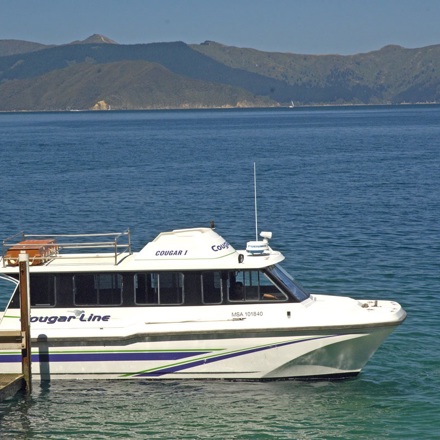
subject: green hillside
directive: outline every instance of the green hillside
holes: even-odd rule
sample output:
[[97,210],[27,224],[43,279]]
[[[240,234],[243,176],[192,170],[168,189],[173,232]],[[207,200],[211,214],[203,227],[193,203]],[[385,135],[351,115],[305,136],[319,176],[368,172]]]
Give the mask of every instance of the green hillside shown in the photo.
[[259,107],[273,104],[266,98],[255,97],[247,91],[220,84],[215,84],[183,77],[171,72],[160,65],[143,61],[123,61],[114,63],[100,64],[81,63],[62,69],[52,71],[44,75],[28,79],[7,81],[0,86],[0,111],[27,110],[55,110],[90,109],[100,102],[105,102],[104,108],[133,110],[139,109],[238,107]]
[[361,103],[368,104],[412,102],[440,102],[440,45],[416,49],[406,49],[399,46],[387,46],[380,50],[351,56],[331,55],[303,55],[283,53],[272,53],[227,46],[212,42],[207,42],[203,44],[190,46],[196,50],[232,68],[245,70],[281,81],[291,86],[292,99],[302,104],[325,103]]

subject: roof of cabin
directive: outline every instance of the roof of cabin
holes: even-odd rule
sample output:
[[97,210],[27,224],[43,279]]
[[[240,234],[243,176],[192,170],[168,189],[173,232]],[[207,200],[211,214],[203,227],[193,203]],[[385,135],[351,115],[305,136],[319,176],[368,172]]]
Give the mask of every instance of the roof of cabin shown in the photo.
[[[152,241],[147,244],[138,252],[124,251],[120,253],[94,253],[90,252],[76,253],[63,253],[63,245],[56,243],[59,248],[59,252],[45,259],[31,262],[31,271],[36,272],[67,272],[100,271],[133,271],[168,270],[202,270],[241,269],[262,268],[282,261],[285,257],[280,253],[271,249],[266,241],[252,243],[262,243],[265,250],[257,254],[253,254],[245,250],[237,250],[212,228],[192,228],[175,230],[161,233]],[[5,268],[1,259],[0,272],[14,273],[19,268],[8,265],[9,261],[5,259]],[[96,248],[96,243],[91,248]],[[77,248],[79,243],[75,243]]]

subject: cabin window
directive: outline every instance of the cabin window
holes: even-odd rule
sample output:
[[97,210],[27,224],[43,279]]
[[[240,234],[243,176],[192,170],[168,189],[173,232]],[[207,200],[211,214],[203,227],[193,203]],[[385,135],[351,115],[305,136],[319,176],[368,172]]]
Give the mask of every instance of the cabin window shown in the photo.
[[296,302],[301,302],[310,297],[310,294],[295,280],[294,280],[292,276],[279,265],[275,265],[269,267],[265,269],[266,274],[282,290],[289,294]]
[[56,274],[56,303],[57,307],[72,307],[73,303],[73,274],[67,274]]
[[53,307],[55,304],[56,280],[56,276],[52,274],[46,275],[34,275],[30,276],[30,296],[31,306],[42,307]]
[[[14,277],[0,275],[0,312],[4,311],[9,304],[10,309],[11,308],[19,307],[18,295],[17,294],[19,288],[17,284],[10,280]],[[17,306],[14,306],[14,302],[17,302]],[[0,320],[1,323],[1,317]]]
[[[135,274],[134,280],[135,298],[135,303],[141,305],[155,305],[162,304],[175,305],[182,304],[184,299],[186,305],[215,304],[221,304],[223,295],[222,294],[224,288],[221,286],[226,283],[225,278],[220,272],[211,272],[187,271],[182,273],[172,272],[148,273],[141,273]],[[224,275],[228,275],[225,271]]]
[[169,272],[162,272],[159,276],[159,284],[160,304],[179,304],[183,303],[183,274],[179,273]]
[[135,302],[138,304],[153,304],[161,305],[159,304],[175,305],[183,303],[183,274],[176,272],[162,272],[158,273],[140,273],[135,275]]
[[122,290],[123,284],[121,275],[112,273],[102,273],[100,274],[82,274],[74,275],[74,301],[75,305],[120,305],[122,302]]
[[154,273],[142,273],[140,274],[135,274],[135,304],[159,304],[158,274]]
[[202,290],[202,276],[201,272],[193,271],[189,272],[184,272],[184,289],[185,305],[196,305],[200,304],[201,300]]
[[230,274],[229,281],[229,301],[248,302],[273,301],[285,301],[289,298],[262,272],[257,270],[251,271],[240,271]]
[[203,304],[220,304],[222,301],[222,293],[223,291],[222,286],[224,282],[222,278],[222,274],[219,272],[204,272],[202,275],[202,300]]
[[[36,307],[51,307],[55,306],[56,299],[55,301],[57,286],[56,275],[47,274],[43,275],[30,275],[29,281],[30,297],[31,306]],[[20,308],[20,294],[19,287],[17,284],[12,298],[9,304],[9,308]]]

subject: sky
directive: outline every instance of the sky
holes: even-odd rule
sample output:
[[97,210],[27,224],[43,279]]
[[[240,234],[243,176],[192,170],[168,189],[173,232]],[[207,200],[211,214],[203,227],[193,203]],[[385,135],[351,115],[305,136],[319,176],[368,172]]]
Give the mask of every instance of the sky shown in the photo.
[[121,44],[133,44],[159,42],[181,41],[190,44],[211,40],[230,46],[252,48],[264,51],[304,54],[336,54],[347,55],[377,50],[392,43],[408,48],[422,47],[440,43],[440,0],[0,0],[0,40],[11,39],[30,41],[46,44],[64,44],[77,40],[83,40],[93,34],[102,34]]

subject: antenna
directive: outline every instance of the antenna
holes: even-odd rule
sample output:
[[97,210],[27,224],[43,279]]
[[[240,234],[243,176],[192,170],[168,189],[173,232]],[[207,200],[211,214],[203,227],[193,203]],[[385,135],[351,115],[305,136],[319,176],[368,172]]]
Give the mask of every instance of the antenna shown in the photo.
[[[258,241],[258,220],[257,197],[256,172],[256,164],[254,161],[254,194],[255,216],[255,231],[256,235],[255,237],[255,241],[251,241],[247,242],[246,250],[248,254],[256,257],[259,256],[269,255],[272,251],[269,246],[269,241],[272,237],[272,232],[262,231],[260,235],[263,239],[262,241]],[[239,259],[239,263],[243,263],[243,255]]]
[[255,226],[256,240],[258,240],[258,221],[257,202],[257,196],[256,177],[256,164],[254,161],[254,199],[255,219]]

